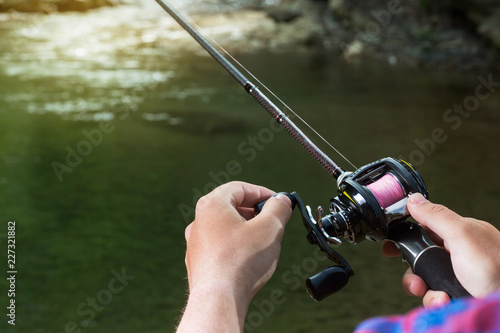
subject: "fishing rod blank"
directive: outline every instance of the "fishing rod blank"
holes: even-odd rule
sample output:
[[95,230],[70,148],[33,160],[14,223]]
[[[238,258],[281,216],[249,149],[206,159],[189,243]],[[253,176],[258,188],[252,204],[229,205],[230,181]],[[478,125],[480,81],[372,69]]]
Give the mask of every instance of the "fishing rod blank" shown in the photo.
[[212,44],[170,5],[165,0],[156,0],[157,3],[171,16],[178,22],[180,26],[184,29],[230,74],[235,78],[238,82],[280,125],[298,142],[337,180],[343,174],[344,170],[335,163],[310,140],[289,118],[286,114],[281,111],[267,96],[260,91],[258,87],[251,82],[230,62],[218,51],[214,48]]

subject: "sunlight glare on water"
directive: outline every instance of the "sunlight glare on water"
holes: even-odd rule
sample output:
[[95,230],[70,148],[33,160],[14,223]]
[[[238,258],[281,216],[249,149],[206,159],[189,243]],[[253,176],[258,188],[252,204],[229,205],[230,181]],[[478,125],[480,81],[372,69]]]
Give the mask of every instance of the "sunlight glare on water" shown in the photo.
[[[18,79],[23,82],[35,82],[39,80],[53,80],[53,85],[49,87],[33,84],[30,90],[23,93],[4,94],[0,97],[7,101],[26,102],[26,112],[42,114],[47,113],[69,114],[86,112],[113,113],[113,109],[124,103],[137,106],[144,100],[145,92],[148,88],[162,84],[176,76],[177,63],[171,61],[177,57],[175,44],[183,41],[193,43],[184,31],[153,1],[143,1],[135,4],[109,8],[103,8],[86,13],[69,13],[48,15],[34,14],[16,14],[2,15],[2,20],[6,23],[7,37],[0,40],[0,69],[6,76]],[[177,98],[184,99],[186,95],[206,92],[192,87],[189,91],[179,91]],[[185,11],[194,3],[187,1],[173,1]],[[64,98],[63,93],[79,96],[70,100]],[[165,47],[158,48],[157,44],[160,39]],[[171,98],[176,91],[169,92]],[[103,98],[104,94],[111,98]]]

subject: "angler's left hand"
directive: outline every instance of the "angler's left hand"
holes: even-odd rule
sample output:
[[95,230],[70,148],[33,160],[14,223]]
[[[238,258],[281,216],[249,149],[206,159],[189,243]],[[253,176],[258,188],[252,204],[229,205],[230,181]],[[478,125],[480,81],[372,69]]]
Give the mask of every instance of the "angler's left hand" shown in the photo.
[[[232,182],[221,186],[202,198],[197,203],[195,220],[186,229],[185,236],[187,241],[186,264],[190,294],[187,307],[178,331],[190,331],[188,327],[205,315],[217,315],[206,313],[220,310],[226,320],[225,325],[238,325],[241,331],[249,303],[255,294],[271,277],[277,265],[285,226],[291,215],[291,201],[285,196],[279,195],[268,200],[260,214],[254,218],[253,206],[269,197],[275,193],[263,187],[240,182]],[[238,323],[230,323],[232,318],[238,318]],[[217,322],[217,330],[221,330],[221,323]],[[235,330],[236,326],[226,328]]]

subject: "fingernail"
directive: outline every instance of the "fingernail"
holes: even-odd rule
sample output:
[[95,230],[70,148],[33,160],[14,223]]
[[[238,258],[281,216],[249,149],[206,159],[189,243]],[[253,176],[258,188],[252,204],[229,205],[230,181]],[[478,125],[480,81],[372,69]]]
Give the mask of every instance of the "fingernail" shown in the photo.
[[415,205],[417,205],[421,203],[429,201],[420,193],[414,193],[416,194],[412,194],[409,198],[409,203]]
[[276,198],[281,200],[287,204],[291,209],[292,205],[290,198],[287,197],[287,196],[283,194],[279,194],[275,196]]
[[412,283],[410,283],[408,287],[409,292],[413,295],[416,296],[417,296],[415,289],[415,285]]
[[443,305],[444,302],[439,298],[437,297],[431,300],[431,306],[433,307],[437,307]]

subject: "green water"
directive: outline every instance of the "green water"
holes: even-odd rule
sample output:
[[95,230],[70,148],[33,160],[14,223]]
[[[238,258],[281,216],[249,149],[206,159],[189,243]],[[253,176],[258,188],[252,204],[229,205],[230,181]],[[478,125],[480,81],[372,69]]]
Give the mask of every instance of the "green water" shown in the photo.
[[[297,191],[306,203],[326,206],[335,193],[335,182],[286,133],[270,131],[270,118],[207,56],[165,51],[155,44],[142,44],[126,29],[144,28],[144,22],[156,22],[145,17],[140,28],[121,21],[110,31],[105,25],[93,32],[100,37],[107,30],[115,39],[50,39],[45,32],[72,21],[81,29],[84,22],[103,22],[107,11],[87,15],[61,15],[51,18],[3,17],[0,62],[0,224],[3,272],[7,272],[6,239],[7,221],[16,220],[16,327],[8,326],[4,314],[0,324],[4,332],[173,332],[186,298],[184,228],[190,220],[195,197],[211,189],[213,184],[230,178],[263,185],[278,191]],[[447,205],[463,214],[498,223],[497,207],[500,198],[499,163],[500,92],[494,91],[469,117],[451,122],[442,119],[447,109],[475,94],[479,74],[486,78],[490,73],[452,73],[437,70],[420,70],[377,63],[336,61],[321,53],[289,51],[280,54],[249,54],[238,57],[358,167],[384,156],[411,156],[426,181],[432,199]],[[356,272],[346,289],[320,304],[312,302],[302,286],[302,275],[312,274],[328,264],[313,259],[313,248],[307,244],[299,215],[294,215],[286,231],[278,272],[257,296],[249,311],[249,332],[349,332],[363,319],[376,315],[403,313],[420,303],[401,292],[400,278],[405,269],[398,259],[388,259],[381,254],[379,243],[364,242],[358,246],[346,245],[339,248]],[[434,129],[441,128],[448,139],[441,143],[429,144]],[[5,279],[0,284],[0,308],[8,306],[7,284]],[[15,32],[30,22],[37,32],[27,36]],[[350,165],[326,147],[325,151],[347,169]],[[283,293],[279,303],[269,306],[272,293]],[[228,168],[228,163],[238,162],[238,169]],[[252,146],[250,137],[257,137],[258,146]],[[424,149],[418,147],[414,140],[425,142]],[[493,81],[500,81],[500,75],[493,73]]]

